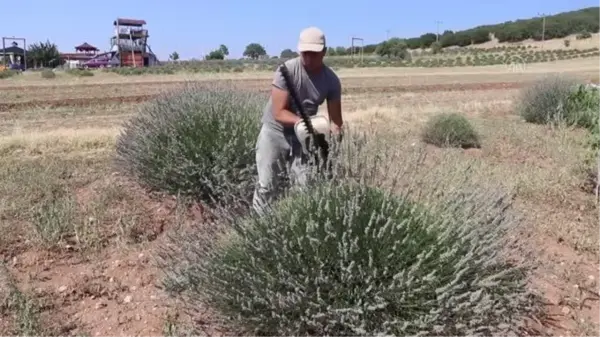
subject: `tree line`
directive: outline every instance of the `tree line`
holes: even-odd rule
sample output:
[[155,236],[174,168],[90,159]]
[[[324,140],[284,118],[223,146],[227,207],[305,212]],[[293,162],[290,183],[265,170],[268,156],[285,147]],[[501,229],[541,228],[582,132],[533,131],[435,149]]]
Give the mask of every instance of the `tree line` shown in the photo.
[[[582,37],[589,37],[589,33],[597,33],[600,29],[600,7],[591,7],[583,9],[546,16],[545,30],[543,26],[543,18],[541,17],[511,21],[493,25],[484,25],[461,31],[446,30],[438,36],[434,33],[426,33],[418,37],[403,39],[408,49],[429,48],[437,41],[443,47],[457,46],[462,47],[475,44],[480,44],[491,40],[492,35],[500,42],[519,42],[528,39],[539,41],[543,39],[552,39],[563,38],[572,34],[578,34]],[[364,46],[364,53],[375,53],[379,46],[387,41],[381,43]]]
[[[389,57],[404,58],[408,56],[407,50],[422,48],[431,48],[436,52],[445,47],[456,46],[462,47],[475,44],[480,44],[491,40],[492,36],[497,38],[499,42],[518,42],[528,39],[538,40],[562,38],[572,34],[578,34],[578,38],[586,38],[600,30],[600,7],[590,7],[574,11],[560,13],[546,17],[545,30],[541,17],[511,21],[493,25],[484,25],[461,31],[446,30],[438,36],[434,33],[425,33],[418,37],[404,39],[396,37],[374,44],[365,45],[362,50],[366,54],[376,54]],[[29,46],[27,52],[27,62],[29,66],[38,67],[50,67],[60,65],[60,54],[55,44],[48,41],[35,43]],[[243,53],[243,57],[256,60],[268,58],[266,50],[261,44],[254,42],[247,45]],[[223,44],[203,57],[207,60],[224,60],[229,54],[228,47]],[[343,56],[352,54],[352,47],[337,46],[328,48],[327,55],[332,56]],[[285,49],[277,56],[270,57],[291,58],[297,56],[296,52],[290,49]],[[176,62],[180,56],[175,52],[168,57]]]
[[[489,41],[494,37],[500,42],[519,42],[528,39],[539,41],[543,39],[552,39],[563,38],[569,35],[577,34],[577,38],[589,38],[592,33],[600,32],[600,7],[590,7],[583,9],[561,13],[545,17],[545,27],[543,27],[543,17],[515,20],[493,25],[484,25],[461,31],[446,30],[438,36],[436,33],[428,32],[418,37],[404,38],[394,37],[376,44],[365,45],[362,50],[366,54],[376,54],[383,56],[404,58],[408,56],[405,50],[412,50],[422,48],[431,48],[436,52],[441,50],[441,48],[455,46],[462,47],[479,44]],[[266,56],[264,48],[257,43],[247,45],[244,57],[257,58]],[[328,47],[327,56],[343,56],[352,54],[352,47]],[[284,49],[278,57],[285,58],[292,58],[298,54],[290,49]]]

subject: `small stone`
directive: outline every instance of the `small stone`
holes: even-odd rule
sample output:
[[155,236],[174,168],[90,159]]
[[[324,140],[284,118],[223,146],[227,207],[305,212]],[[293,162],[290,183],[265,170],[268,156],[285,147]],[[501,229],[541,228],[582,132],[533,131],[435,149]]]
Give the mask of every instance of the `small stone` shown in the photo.
[[131,295],[127,295],[124,299],[123,302],[126,303],[130,303],[132,301],[132,297]]
[[587,281],[586,279],[585,285],[588,287],[594,287],[596,286],[595,277],[593,275],[589,275]]
[[96,303],[95,307],[96,309],[100,309],[107,306],[107,304],[101,301],[97,303]]
[[112,277],[110,277],[109,281],[110,283],[114,282],[114,278]]
[[141,319],[141,317],[138,313],[135,317],[135,320],[140,321]]
[[150,298],[152,300],[156,300],[157,298],[157,296],[153,295],[151,295]]
[[565,307],[562,308],[561,311],[564,315],[568,315],[570,313],[570,309],[569,308],[565,306]]
[[58,291],[62,293],[63,292],[67,290],[67,286],[63,286],[65,285],[61,286],[58,288]]
[[144,256],[143,252],[142,254],[141,252],[138,257],[140,258],[138,259],[142,259]]
[[121,265],[121,261],[119,260],[117,260],[114,262],[115,266],[119,267]]
[[133,291],[137,290],[137,287],[136,286],[132,286],[131,289],[131,291]]

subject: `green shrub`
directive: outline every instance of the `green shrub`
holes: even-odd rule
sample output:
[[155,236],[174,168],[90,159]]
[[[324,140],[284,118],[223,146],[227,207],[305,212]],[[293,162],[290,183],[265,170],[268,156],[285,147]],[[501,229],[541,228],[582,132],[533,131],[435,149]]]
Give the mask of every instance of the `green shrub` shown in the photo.
[[586,128],[592,132],[598,128],[598,122],[600,111],[600,92],[598,87],[591,87],[581,84],[572,89],[567,99],[566,105],[568,113],[566,117],[568,125],[574,125]]
[[94,73],[92,71],[84,69],[70,69],[66,71],[66,73],[74,76],[85,77],[89,77],[94,76]]
[[41,77],[47,79],[52,79],[56,77],[56,75],[53,70],[47,69],[45,69],[41,71]]
[[255,93],[239,91],[232,88],[208,86],[196,83],[186,85],[182,90],[165,95],[144,106],[135,117],[125,123],[124,130],[116,142],[117,164],[120,169],[138,179],[141,183],[149,188],[175,194],[179,194],[208,202],[222,202],[240,194],[246,197],[253,190],[255,156],[254,147],[260,128],[260,116],[264,103],[264,97]]
[[555,123],[564,121],[570,112],[568,109],[567,102],[576,83],[574,80],[560,75],[550,75],[536,81],[529,86],[522,89],[521,94],[517,102],[517,110],[520,116],[527,122],[539,124]]
[[4,70],[0,71],[0,79],[5,79],[10,78],[18,74],[18,72],[13,70]]
[[474,129],[466,117],[456,113],[443,113],[432,117],[426,124],[422,133],[422,139],[427,143],[442,147],[480,148],[480,143],[479,136]]
[[184,251],[178,261],[183,268],[177,270],[172,262],[162,265],[172,271],[168,279],[171,289],[181,290],[191,308],[209,304],[250,334],[269,335],[441,335],[504,334],[517,330],[523,317],[534,308],[526,288],[526,267],[508,264],[501,255],[506,246],[505,235],[513,231],[517,223],[511,214],[509,197],[500,196],[491,190],[456,193],[436,207],[409,197],[409,193],[395,196],[364,183],[320,183],[306,190],[293,192],[276,204],[272,212],[261,217],[251,214],[244,217],[231,216],[219,222],[234,231],[209,245],[198,244],[207,233],[180,234],[173,243]]
[[576,39],[579,40],[591,38],[591,33],[586,31],[580,32],[582,33],[577,34]]

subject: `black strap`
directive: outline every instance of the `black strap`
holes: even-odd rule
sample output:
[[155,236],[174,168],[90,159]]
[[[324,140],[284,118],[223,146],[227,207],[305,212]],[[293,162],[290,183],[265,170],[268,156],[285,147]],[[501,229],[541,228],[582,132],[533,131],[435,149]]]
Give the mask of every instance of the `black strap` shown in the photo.
[[[328,164],[329,146],[324,134],[317,134],[313,127],[312,122],[305,112],[302,104],[300,101],[290,77],[288,70],[283,62],[280,66],[280,70],[286,84],[289,94],[292,98],[292,101],[305,124],[310,137],[306,141],[308,142],[307,147],[308,151],[315,153],[315,160],[318,164],[322,159],[322,164]],[[319,151],[312,152],[311,148],[314,148]],[[320,153],[320,159],[317,153]],[[309,141],[311,137],[313,141]]]
[[280,66],[280,70],[286,84],[286,86],[298,113],[299,113],[305,124],[310,135],[314,135],[315,134],[313,126],[311,121],[309,117],[307,116],[294,88],[293,83],[290,78],[288,70],[283,62]]

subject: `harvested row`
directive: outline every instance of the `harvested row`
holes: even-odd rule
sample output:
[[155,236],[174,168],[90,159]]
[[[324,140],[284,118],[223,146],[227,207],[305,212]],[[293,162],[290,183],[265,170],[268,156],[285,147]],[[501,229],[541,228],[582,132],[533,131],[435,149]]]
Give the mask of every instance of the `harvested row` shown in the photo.
[[[154,94],[133,95],[106,97],[98,97],[82,98],[82,97],[63,99],[45,100],[40,99],[27,101],[6,102],[0,103],[0,111],[12,111],[43,107],[54,108],[72,106],[80,107],[111,103],[140,103],[156,97],[159,93]],[[509,82],[507,83],[481,83],[430,85],[420,85],[412,86],[408,85],[398,86],[362,87],[347,87],[343,89],[344,94],[356,94],[371,93],[375,92],[379,93],[384,92],[392,93],[413,92],[450,91],[479,90],[514,89],[527,84],[524,82]],[[267,92],[268,85],[264,85],[261,89],[255,88],[249,89],[263,92]]]
[[[112,97],[158,94],[167,90],[174,89],[186,84],[197,81],[177,81],[175,82],[148,83],[106,84],[93,84],[71,85],[18,87],[4,88],[0,89],[0,101],[7,102],[22,102],[36,100],[56,99],[61,98]],[[403,77],[377,78],[343,78],[343,88],[352,93],[372,90],[374,91],[387,90],[391,92],[400,90],[404,87],[415,87],[418,91],[419,87],[441,85],[449,86],[460,85],[475,85],[479,83],[503,83],[495,78],[471,82],[467,81],[459,83],[455,81],[448,83],[441,81],[439,77],[415,77],[401,76]],[[270,84],[270,79],[253,79],[249,80],[212,80],[208,81],[202,80],[198,81],[209,86],[216,85],[230,85],[249,90],[265,90]],[[514,80],[503,82],[513,82]]]

